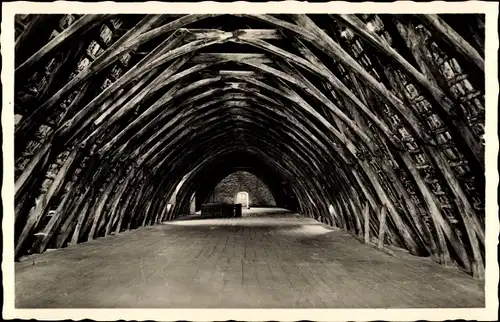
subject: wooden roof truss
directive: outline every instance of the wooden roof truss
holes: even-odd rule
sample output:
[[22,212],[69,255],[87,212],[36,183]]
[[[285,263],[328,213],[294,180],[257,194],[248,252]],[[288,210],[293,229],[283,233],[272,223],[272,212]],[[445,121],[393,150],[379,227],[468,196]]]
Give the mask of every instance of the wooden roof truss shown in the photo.
[[[477,277],[484,275],[484,75],[482,18],[477,15],[465,15],[460,26],[448,16],[428,15],[296,15],[157,15],[20,15],[16,17],[16,95],[15,99],[16,257],[33,251],[40,252],[175,218],[187,211],[201,173],[219,159],[242,150],[256,156],[290,183],[301,213],[361,235],[368,228],[372,237],[380,236],[379,223],[387,217],[384,241],[406,248],[414,255],[428,255],[444,265],[455,263]],[[246,28],[232,29],[225,19],[243,21]],[[171,206],[169,201],[183,177],[185,181]],[[37,25],[53,25],[51,33]]]

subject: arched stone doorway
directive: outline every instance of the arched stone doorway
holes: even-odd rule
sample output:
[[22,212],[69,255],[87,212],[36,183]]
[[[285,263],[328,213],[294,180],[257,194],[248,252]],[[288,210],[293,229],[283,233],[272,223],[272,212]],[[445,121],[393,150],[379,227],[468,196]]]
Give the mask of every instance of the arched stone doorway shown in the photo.
[[242,207],[249,209],[249,196],[248,192],[244,191],[241,191],[237,193],[235,200],[235,204],[242,204]]

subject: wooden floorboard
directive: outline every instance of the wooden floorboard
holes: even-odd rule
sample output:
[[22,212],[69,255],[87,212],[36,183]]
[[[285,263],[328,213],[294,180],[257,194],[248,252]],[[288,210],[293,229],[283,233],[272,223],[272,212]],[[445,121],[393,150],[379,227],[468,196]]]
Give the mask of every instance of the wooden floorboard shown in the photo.
[[446,268],[426,258],[418,258],[400,251],[393,256],[366,245],[347,233],[291,213],[274,213],[263,210],[250,210],[244,217],[228,219],[197,219],[193,217],[142,228],[25,258],[15,266],[16,307],[25,308],[259,308],[378,308],[484,307],[484,283],[472,278],[456,268]]

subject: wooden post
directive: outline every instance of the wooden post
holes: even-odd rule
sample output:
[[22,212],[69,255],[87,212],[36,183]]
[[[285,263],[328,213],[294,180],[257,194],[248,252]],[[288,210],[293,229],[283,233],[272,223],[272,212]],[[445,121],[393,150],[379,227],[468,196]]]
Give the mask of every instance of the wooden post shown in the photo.
[[83,208],[80,212],[77,223],[72,235],[71,239],[70,244],[73,245],[78,243],[81,236],[81,229],[87,215],[87,210],[92,209],[90,208],[92,199],[90,197],[85,203]]
[[377,248],[381,249],[383,246],[384,242],[385,230],[386,218],[387,208],[385,204],[381,207],[380,219],[379,236]]
[[363,232],[362,233],[361,223],[358,216],[355,214],[354,213],[356,224],[356,228],[358,232],[357,235],[361,236]]
[[65,216],[64,222],[58,230],[58,234],[56,240],[56,248],[61,248],[68,239],[70,234],[72,233],[79,219],[77,215],[80,213],[81,208],[87,201],[88,196],[90,191],[90,187],[87,187],[85,192],[79,190],[79,195],[77,200],[71,205],[71,210],[69,210],[69,215]]
[[47,191],[40,199],[32,209],[28,216],[27,220],[19,237],[15,247],[15,257],[19,256],[21,250],[29,236],[36,228],[50,203],[53,196],[57,195],[61,188],[67,180],[67,174],[78,155],[78,149],[75,149],[67,158],[66,160],[58,171],[52,183]]
[[365,243],[369,243],[369,234],[370,230],[369,221],[369,205],[366,201],[363,212],[364,222],[364,241]]
[[65,194],[55,212],[48,223],[43,229],[42,234],[43,235],[42,239],[38,240],[37,241],[33,248],[34,248],[35,252],[40,253],[44,252],[48,245],[53,235],[59,226],[61,224],[66,206],[72,196],[71,190],[72,186],[71,182],[66,189],[68,190]]

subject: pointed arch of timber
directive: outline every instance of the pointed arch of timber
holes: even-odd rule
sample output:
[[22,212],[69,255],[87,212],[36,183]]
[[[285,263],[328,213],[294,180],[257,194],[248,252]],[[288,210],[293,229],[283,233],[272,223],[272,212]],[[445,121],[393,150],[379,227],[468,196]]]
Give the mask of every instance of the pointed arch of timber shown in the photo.
[[[73,15],[19,17],[16,39],[16,122],[15,135],[16,163],[16,256],[65,246],[178,217],[188,213],[193,193],[215,184],[236,167],[245,166],[266,181],[278,203],[323,222],[359,234],[366,234],[409,250],[413,255],[428,256],[445,265],[455,263],[476,276],[483,277],[484,265],[484,93],[484,61],[484,31],[478,28],[479,15],[464,15],[459,22],[470,27],[455,29],[458,23],[447,15],[304,15]],[[51,34],[34,27],[42,22],[54,28]]]

